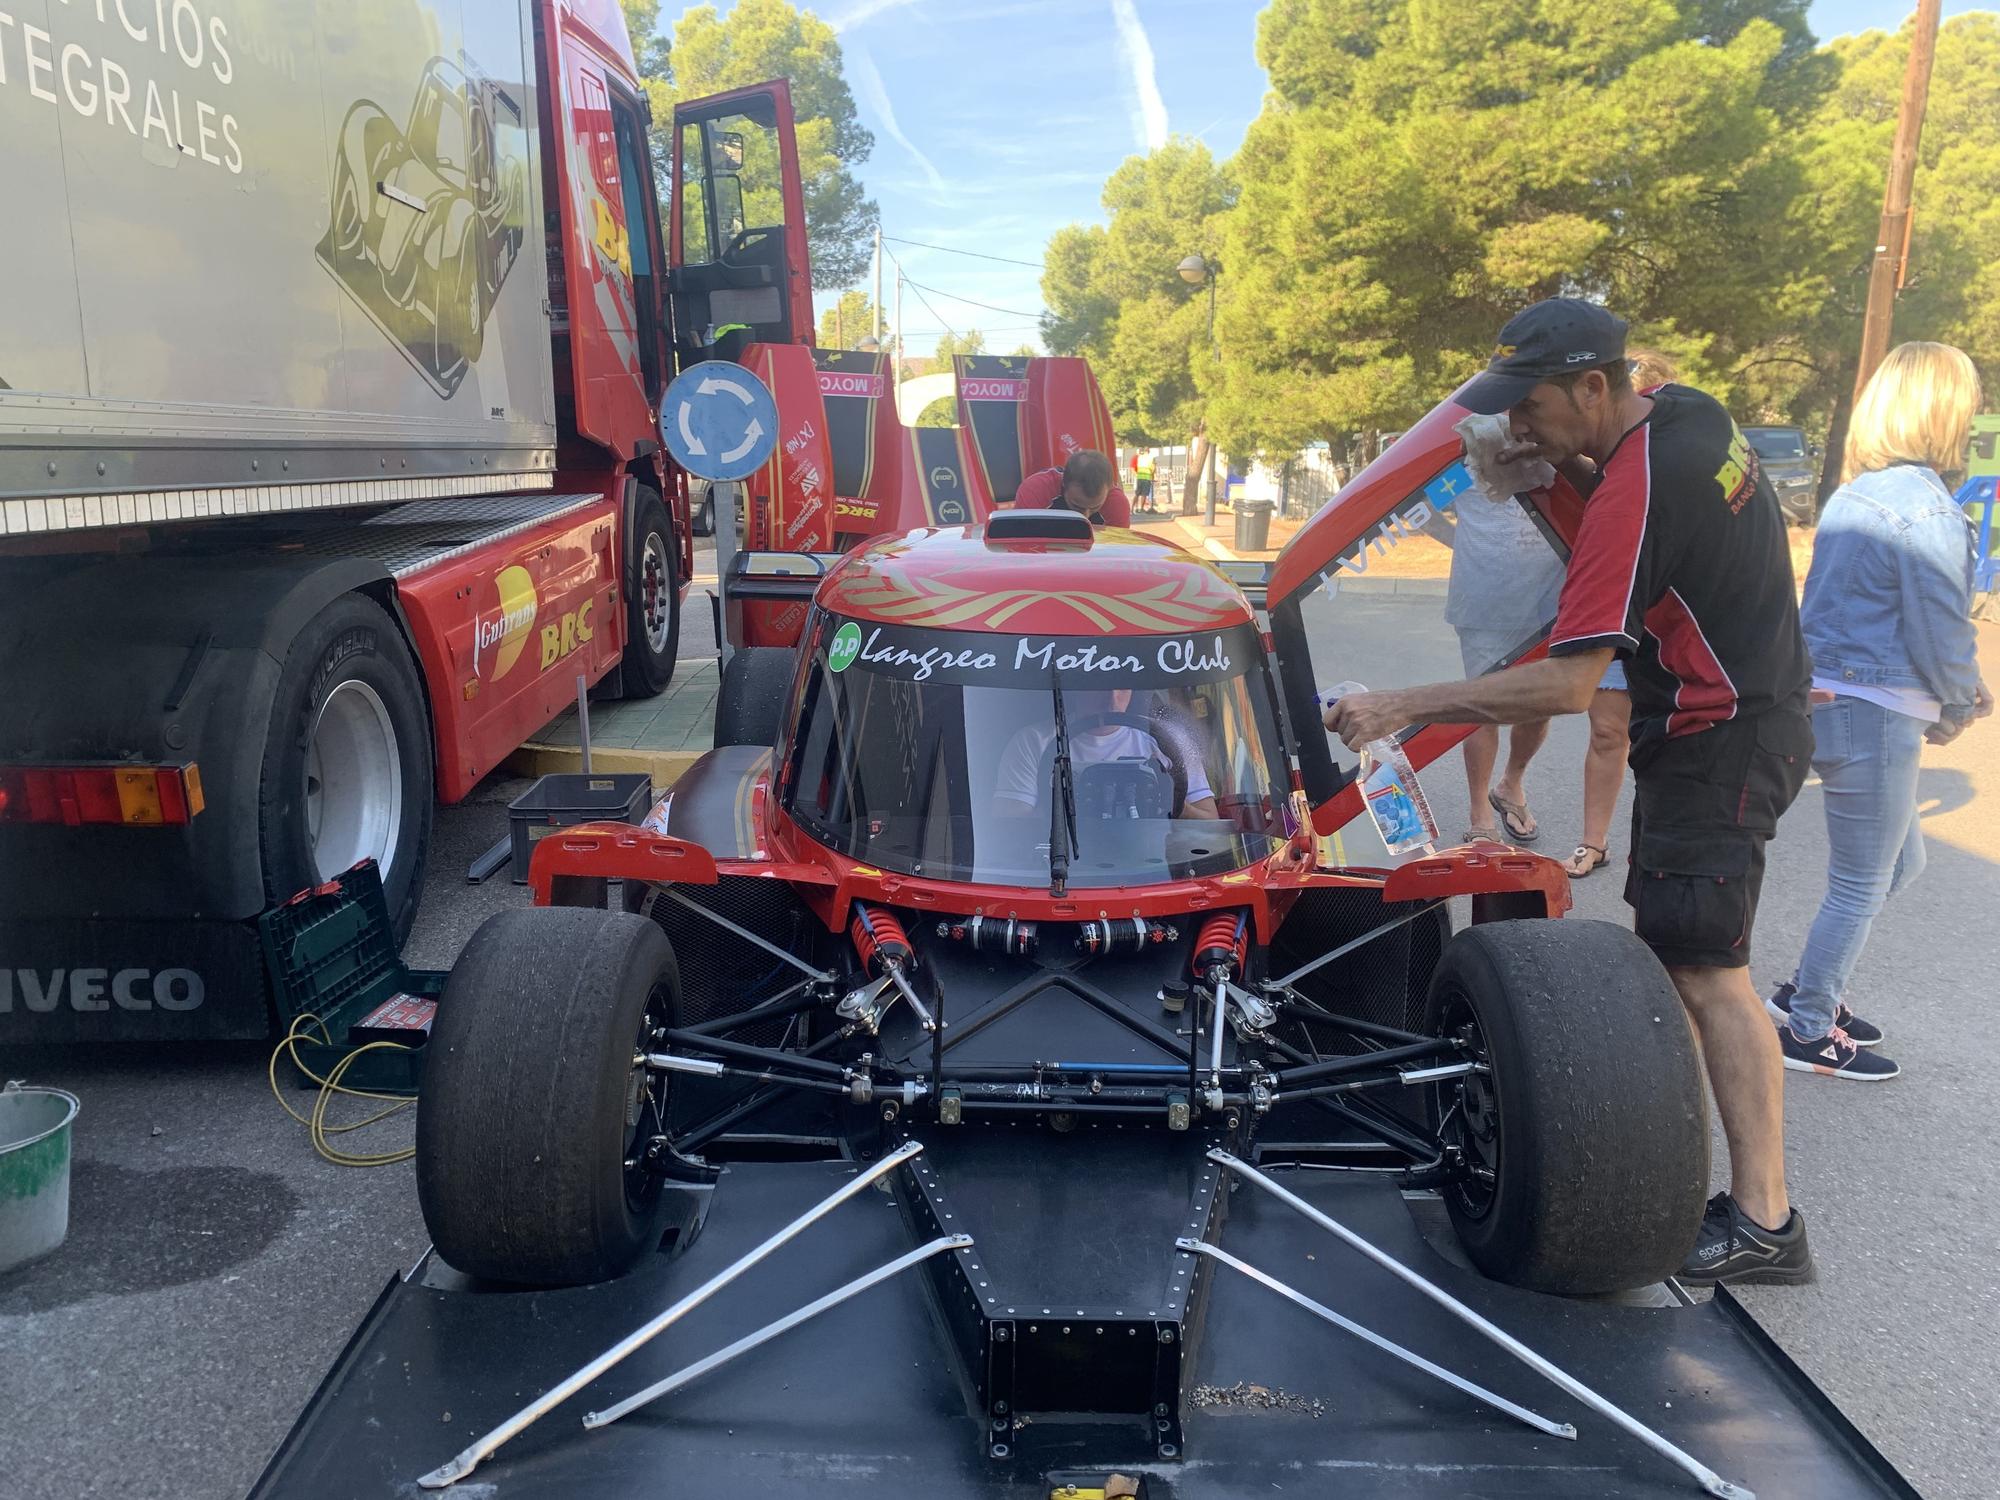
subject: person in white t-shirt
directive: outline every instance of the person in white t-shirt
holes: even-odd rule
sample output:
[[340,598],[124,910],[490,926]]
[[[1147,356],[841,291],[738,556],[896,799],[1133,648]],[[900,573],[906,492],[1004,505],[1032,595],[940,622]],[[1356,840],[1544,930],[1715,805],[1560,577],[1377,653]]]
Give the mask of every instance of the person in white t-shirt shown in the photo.
[[[1049,789],[1046,756],[1055,734],[1053,723],[1025,727],[1014,735],[1000,757],[996,782],[996,810],[1008,816],[1026,815],[1043,803]],[[1153,735],[1130,724],[1111,722],[1070,731],[1069,744],[1073,775],[1080,777],[1088,767],[1115,761],[1147,761],[1168,771],[1172,764]],[[1129,714],[1133,693],[1129,688],[1066,693],[1068,712],[1078,722],[1100,714]],[[1219,819],[1214,793],[1198,757],[1189,756],[1184,763],[1187,785],[1180,817],[1192,819]]]

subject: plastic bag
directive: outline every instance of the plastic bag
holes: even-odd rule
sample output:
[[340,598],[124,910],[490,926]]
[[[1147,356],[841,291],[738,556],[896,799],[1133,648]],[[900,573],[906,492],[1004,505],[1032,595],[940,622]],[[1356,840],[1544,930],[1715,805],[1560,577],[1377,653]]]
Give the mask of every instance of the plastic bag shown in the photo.
[[1554,482],[1556,471],[1547,461],[1537,458],[1525,458],[1503,463],[1498,460],[1499,451],[1513,441],[1508,418],[1504,415],[1469,415],[1453,429],[1464,441],[1466,467],[1481,494],[1491,502],[1504,502],[1519,494],[1545,488]]

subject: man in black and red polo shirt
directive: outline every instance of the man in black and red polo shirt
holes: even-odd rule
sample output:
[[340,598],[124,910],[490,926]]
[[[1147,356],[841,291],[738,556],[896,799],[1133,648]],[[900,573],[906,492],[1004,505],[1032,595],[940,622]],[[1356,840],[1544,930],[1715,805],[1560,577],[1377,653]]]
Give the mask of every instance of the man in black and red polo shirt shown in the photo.
[[1746,969],[1768,838],[1803,784],[1810,758],[1809,671],[1783,520],[1754,452],[1723,408],[1706,394],[1670,383],[1641,396],[1629,382],[1623,321],[1587,301],[1551,298],[1509,321],[1491,365],[1456,397],[1477,414],[1509,413],[1517,446],[1502,457],[1541,456],[1562,469],[1587,497],[1546,659],[1467,682],[1344,697],[1326,712],[1326,723],[1352,746],[1416,722],[1511,723],[1585,710],[1609,660],[1625,659],[1632,701],[1633,837],[1626,891],[1637,933],[1666,965],[1696,1028],[1731,1151],[1732,1190],[1712,1200],[1682,1278],[1696,1283],[1811,1280],[1813,1265],[1802,1218],[1790,1207],[1783,1176],[1783,1065],[1776,1034]]
[[1130,503],[1115,482],[1114,466],[1102,452],[1081,448],[1070,455],[1064,466],[1047,468],[1022,479],[1012,503],[1015,508],[1072,510],[1090,517],[1094,524],[1126,524]]

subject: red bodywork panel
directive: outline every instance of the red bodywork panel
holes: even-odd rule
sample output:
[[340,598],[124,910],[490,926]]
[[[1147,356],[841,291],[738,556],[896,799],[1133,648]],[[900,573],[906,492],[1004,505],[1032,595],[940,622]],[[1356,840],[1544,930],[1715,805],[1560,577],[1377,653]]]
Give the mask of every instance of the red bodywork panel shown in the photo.
[[625,613],[619,604],[622,480],[603,498],[499,542],[402,578],[397,589],[430,687],[439,800],[453,804],[537,730],[575,701],[575,677],[580,673],[594,682],[616,665],[625,645]]
[[550,187],[548,206],[561,223],[562,299],[568,329],[567,352],[576,432],[622,462],[640,452],[639,443],[656,439],[654,414],[641,374],[639,292],[634,282],[631,240],[634,232],[657,244],[657,222],[629,225],[611,108],[612,90],[640,98],[622,13],[612,0],[565,1],[543,7],[540,15],[548,107],[543,138]]
[[[884,623],[944,629],[1006,631],[1065,636],[1147,635],[1221,628],[1251,621],[1244,595],[1209,562],[1168,544],[1127,532],[1096,545],[1043,541],[989,542],[976,526],[921,531],[879,539],[842,559],[822,584],[817,601],[828,610]],[[1024,570],[1022,557],[1048,558],[1048,565]]]

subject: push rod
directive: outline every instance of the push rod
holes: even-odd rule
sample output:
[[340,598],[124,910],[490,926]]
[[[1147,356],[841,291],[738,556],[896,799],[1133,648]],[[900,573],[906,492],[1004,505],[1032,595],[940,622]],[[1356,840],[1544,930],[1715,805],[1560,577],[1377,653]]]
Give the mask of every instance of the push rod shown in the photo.
[[440,1489],[465,1478],[498,1449],[597,1377],[601,1376],[821,1218],[924,1150],[920,1143],[909,1142],[883,1158],[631,1334],[624,1338],[472,1443],[444,1465],[422,1476],[417,1483],[425,1489]]
[[1755,1500],[1754,1493],[1727,1480],[1460,1301],[1233,1154],[1215,1148],[1207,1153],[1208,1158],[1314,1222],[1479,1332],[1509,1354],[1679,1467],[1718,1500]]

